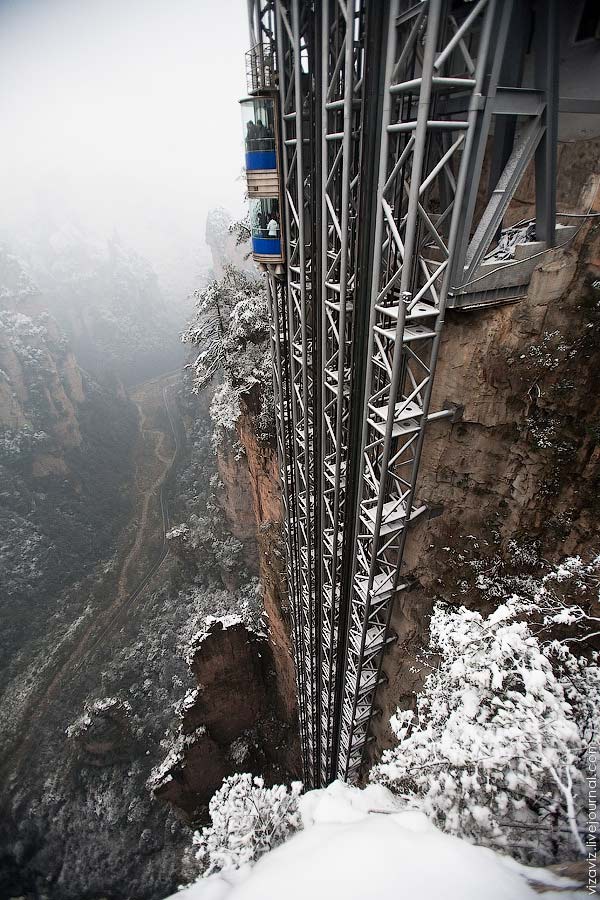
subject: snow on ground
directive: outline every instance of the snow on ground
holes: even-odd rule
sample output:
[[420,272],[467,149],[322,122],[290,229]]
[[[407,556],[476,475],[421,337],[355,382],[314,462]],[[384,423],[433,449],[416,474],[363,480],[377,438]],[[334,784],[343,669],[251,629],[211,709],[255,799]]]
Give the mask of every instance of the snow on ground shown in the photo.
[[544,900],[573,900],[586,895],[569,889],[575,884],[546,870],[529,869],[488,849],[476,846],[441,832],[420,812],[408,809],[382,785],[371,785],[362,791],[336,781],[326,789],[308,792],[300,801],[304,828],[284,844],[264,856],[252,867],[226,871],[198,881],[174,896],[179,900],[332,900],[339,898],[346,900],[439,900],[533,900],[540,897],[527,881],[545,885]]

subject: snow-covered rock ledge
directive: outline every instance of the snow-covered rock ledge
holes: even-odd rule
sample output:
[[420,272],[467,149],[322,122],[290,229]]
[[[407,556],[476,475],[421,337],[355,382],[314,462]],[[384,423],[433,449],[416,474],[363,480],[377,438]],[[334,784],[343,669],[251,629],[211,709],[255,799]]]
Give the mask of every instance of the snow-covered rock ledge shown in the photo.
[[408,809],[402,801],[381,785],[370,785],[364,791],[337,781],[326,789],[308,792],[299,801],[303,828],[282,845],[267,853],[253,866],[225,870],[197,881],[173,897],[177,900],[322,900],[367,900],[525,900],[534,900],[542,889],[544,900],[573,900],[587,896],[581,886],[546,869],[529,868],[495,852],[441,832],[420,811]]

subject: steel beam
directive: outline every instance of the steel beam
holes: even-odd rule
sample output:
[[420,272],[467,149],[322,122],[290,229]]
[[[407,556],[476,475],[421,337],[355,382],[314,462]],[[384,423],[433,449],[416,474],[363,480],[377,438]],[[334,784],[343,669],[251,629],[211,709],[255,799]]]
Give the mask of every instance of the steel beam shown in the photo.
[[556,178],[559,84],[559,33],[558,0],[546,0],[537,6],[536,14],[538,18],[535,37],[535,76],[536,86],[544,92],[546,100],[544,116],[544,132],[537,149],[535,162],[536,206],[536,237],[550,247],[555,246],[556,216]]

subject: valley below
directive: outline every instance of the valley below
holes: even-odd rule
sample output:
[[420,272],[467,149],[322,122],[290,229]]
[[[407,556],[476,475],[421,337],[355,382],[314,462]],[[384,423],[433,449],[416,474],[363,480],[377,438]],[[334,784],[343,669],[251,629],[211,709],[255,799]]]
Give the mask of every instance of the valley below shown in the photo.
[[[129,829],[121,830],[120,839],[111,835],[135,861],[141,832],[128,808],[131,803],[146,805],[147,790],[143,786],[150,762],[156,763],[130,722],[132,704],[105,695],[108,680],[113,694],[123,690],[122,675],[129,679],[128,692],[135,699],[135,671],[121,671],[121,654],[127,654],[140,636],[141,625],[154,617],[147,605],[169,575],[166,535],[169,525],[169,494],[173,481],[173,468],[186,436],[173,398],[179,371],[152,379],[132,389],[130,394],[139,423],[132,453],[133,469],[129,516],[117,540],[114,555],[65,592],[61,600],[72,608],[78,603],[82,604],[67,629],[59,617],[50,618],[49,629],[28,641],[10,667],[1,702],[2,775],[0,791],[2,810],[2,896],[30,894],[41,897],[40,880],[47,882],[50,896],[81,896],[84,881],[88,892],[95,864],[101,865],[102,839],[95,827],[108,838],[114,825],[111,816],[98,810],[90,817],[89,806],[105,802],[114,782],[114,803],[126,804]],[[94,701],[100,701],[90,750],[67,733],[70,724]],[[164,889],[175,887],[179,853],[174,853],[169,865],[161,854],[160,873],[152,872],[152,879]],[[165,829],[171,816],[162,804],[153,802],[154,815]],[[69,859],[86,869],[78,890],[76,876],[69,872]],[[172,822],[174,847],[181,842],[181,829]],[[97,872],[105,887],[106,872]]]
[[[224,284],[227,359],[199,389],[193,364],[182,365],[182,349],[171,351],[179,327],[144,264],[112,245],[109,254],[89,261],[93,278],[86,282],[87,332],[99,337],[93,354],[76,326],[80,295],[72,279],[49,280],[45,269],[6,249],[0,252],[0,280],[5,286],[0,317],[0,560],[7,577],[1,589],[0,682],[0,897],[20,900],[160,900],[198,872],[191,849],[194,830],[208,822],[208,803],[226,775],[249,771],[272,784],[300,776],[300,763],[282,535],[282,511],[269,391],[271,365],[266,297],[261,282],[240,272]],[[206,225],[216,277],[223,278],[227,264],[246,260],[221,212]],[[72,254],[59,257],[79,272],[83,251],[78,237]]]

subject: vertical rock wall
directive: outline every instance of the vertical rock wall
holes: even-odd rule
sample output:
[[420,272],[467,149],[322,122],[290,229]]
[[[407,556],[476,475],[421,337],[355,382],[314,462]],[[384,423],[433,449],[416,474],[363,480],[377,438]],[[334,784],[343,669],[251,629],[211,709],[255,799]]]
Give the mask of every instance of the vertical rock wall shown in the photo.
[[218,457],[219,472],[223,483],[223,505],[231,530],[244,544],[256,565],[263,591],[263,599],[269,627],[269,636],[277,678],[274,687],[277,693],[278,711],[283,720],[290,724],[296,721],[296,697],[285,576],[282,509],[278,467],[275,448],[260,441],[254,429],[252,416],[244,404],[237,428],[238,441],[244,451],[242,455],[230,446],[222,449]]

